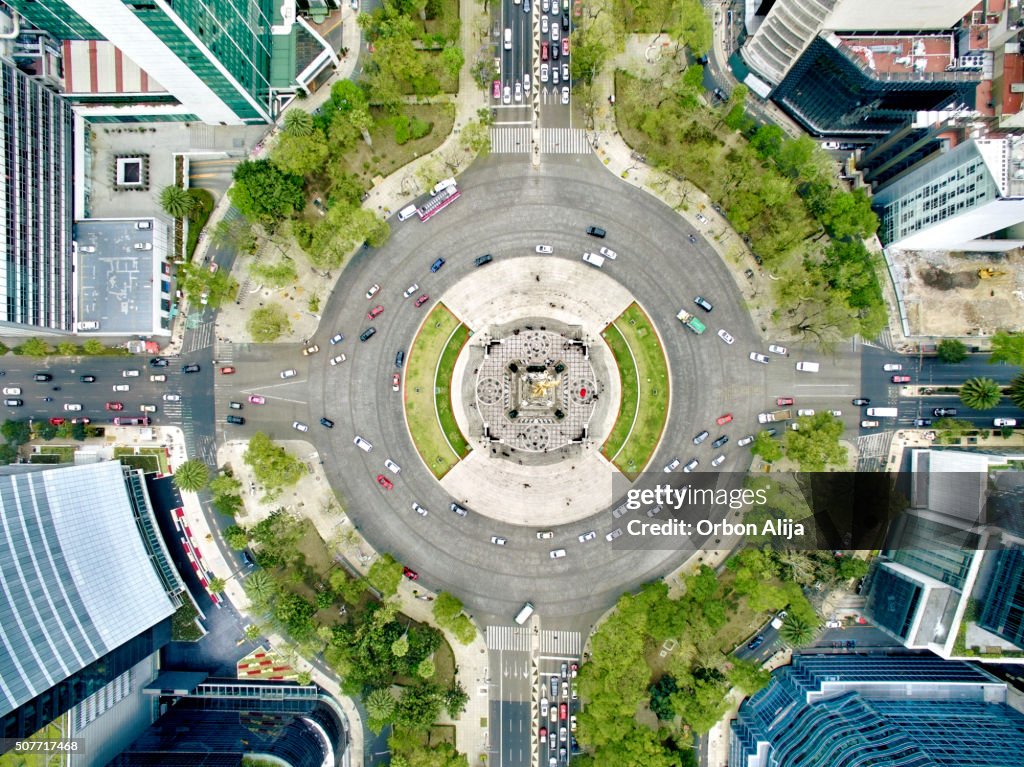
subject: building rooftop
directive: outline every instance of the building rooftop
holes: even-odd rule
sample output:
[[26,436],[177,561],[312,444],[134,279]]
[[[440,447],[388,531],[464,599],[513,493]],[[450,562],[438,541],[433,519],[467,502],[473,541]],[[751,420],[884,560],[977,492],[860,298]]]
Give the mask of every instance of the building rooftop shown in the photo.
[[895,73],[906,74],[927,72],[932,73],[943,73],[955,62],[955,45],[952,35],[875,36],[852,35],[838,37],[841,47],[850,55],[858,59],[872,71],[878,73]]
[[151,563],[137,527],[120,462],[108,462],[27,473],[0,473],[0,580],[4,585],[0,600],[0,713],[5,715],[172,614],[175,608]]
[[112,43],[104,40],[65,40],[63,44],[63,70],[65,91],[69,94],[138,94],[151,93],[166,94],[166,90]]

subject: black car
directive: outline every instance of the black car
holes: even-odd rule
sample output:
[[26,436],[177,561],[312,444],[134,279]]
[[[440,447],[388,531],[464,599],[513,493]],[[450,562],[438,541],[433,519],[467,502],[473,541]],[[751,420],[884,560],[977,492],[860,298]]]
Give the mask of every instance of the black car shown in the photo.
[[359,337],[361,342],[365,342],[370,338],[376,333],[376,328],[370,327],[363,331]]
[[149,364],[154,367],[166,367],[170,364],[168,359],[158,357],[150,359]]
[[240,553],[240,557],[245,565],[249,567],[255,567],[255,561],[249,552],[243,549]]
[[51,374],[43,373],[37,373],[33,375],[33,381],[38,382],[49,382],[53,378]]
[[958,412],[956,408],[934,408],[933,411],[933,416],[938,417],[955,417]]
[[87,383],[92,383],[96,381],[96,377],[92,375],[83,375],[79,377],[80,382]]
[[713,308],[713,305],[703,297],[698,295],[694,299],[694,303],[699,307],[706,312],[711,312]]
[[487,264],[493,261],[493,258],[491,254],[488,254],[477,257],[474,261],[475,266],[479,267]]
[[570,23],[569,12],[563,12],[561,18],[561,24],[563,31],[568,31]]
[[557,61],[560,57],[560,47],[558,44],[552,43],[550,50],[551,59]]
[[401,350],[396,353],[395,360],[395,366],[400,369],[404,363],[405,355],[405,350]]
[[776,428],[770,428],[763,431],[770,437],[774,437],[777,436],[778,432]]
[[189,364],[182,367],[182,372],[187,374],[190,373],[198,373],[201,369],[200,365],[196,364]]
[[334,428],[334,422],[326,417],[322,417],[320,420],[320,424],[327,428]]
[[765,639],[764,636],[760,634],[756,636],[748,643],[747,648],[752,650],[756,649],[762,645]]
[[856,406],[866,406],[870,405],[871,400],[867,398],[857,398],[852,400],[852,404]]
[[712,447],[717,449],[721,447],[728,442],[728,436],[723,435],[718,438],[712,442]]
[[245,418],[240,416],[228,415],[226,418],[226,422],[229,424],[238,425],[245,425]]
[[599,238],[606,238],[606,231],[600,227],[592,226],[588,226],[586,229],[586,233],[591,236]]
[[929,427],[933,424],[931,419],[925,419],[921,418],[919,419],[915,419],[914,424],[915,427]]

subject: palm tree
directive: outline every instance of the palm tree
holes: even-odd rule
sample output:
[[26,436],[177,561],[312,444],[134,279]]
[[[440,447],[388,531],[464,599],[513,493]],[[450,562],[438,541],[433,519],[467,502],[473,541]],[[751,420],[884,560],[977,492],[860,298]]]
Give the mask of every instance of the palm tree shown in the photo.
[[217,594],[222,593],[226,585],[225,579],[218,577],[214,577],[209,581],[208,586],[210,592]]
[[164,211],[170,216],[177,219],[187,217],[192,210],[195,204],[195,199],[184,189],[176,185],[168,185],[161,190],[160,197],[160,203]]
[[313,130],[313,118],[309,113],[302,110],[293,108],[286,113],[283,128],[284,133],[290,136],[309,136]]
[[209,468],[203,461],[192,459],[181,464],[173,475],[175,484],[179,490],[187,492],[197,492],[206,487],[209,479]]
[[369,719],[385,722],[389,721],[394,713],[397,701],[388,689],[384,688],[379,688],[372,691],[365,699],[365,705]]
[[1009,389],[1009,396],[1014,405],[1020,408],[1024,408],[1024,372],[1015,377],[1010,384]]
[[975,377],[965,381],[960,390],[960,400],[965,406],[977,410],[987,410],[995,407],[1001,398],[1001,386],[992,379],[983,377]]
[[798,616],[787,616],[779,632],[781,636],[785,641],[794,646],[800,646],[808,644],[814,638],[814,628]]
[[247,593],[252,601],[264,605],[266,605],[273,596],[276,591],[276,587],[273,581],[267,573],[263,570],[256,570],[245,579],[244,586]]

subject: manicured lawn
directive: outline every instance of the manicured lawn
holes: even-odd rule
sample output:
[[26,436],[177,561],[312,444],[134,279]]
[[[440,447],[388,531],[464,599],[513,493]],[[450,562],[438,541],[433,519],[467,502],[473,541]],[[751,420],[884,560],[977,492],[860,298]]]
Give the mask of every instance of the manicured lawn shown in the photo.
[[142,469],[147,472],[157,472],[168,473],[166,453],[163,448],[115,448],[114,456],[123,463],[132,467]]
[[622,394],[619,415],[608,439],[602,447],[602,452],[629,478],[635,478],[646,466],[658,443],[667,418],[669,390],[667,361],[659,339],[646,313],[635,302],[604,331],[603,336],[608,343],[619,367]]
[[184,598],[182,606],[172,615],[172,639],[176,641],[198,641],[203,635],[194,620],[199,617],[190,600]]
[[[437,479],[443,476],[470,449],[454,421],[450,401],[450,374],[457,354],[468,337],[468,331],[443,304],[439,304],[431,311],[411,347],[405,373],[405,410],[410,433],[418,451]],[[447,377],[442,379],[438,361],[447,372]],[[444,430],[438,417],[443,410]]]
[[[41,446],[39,451],[40,455],[51,455],[57,458],[56,462],[63,463],[72,463],[74,460],[74,455],[76,448],[73,446]],[[47,463],[51,462],[50,458],[37,462]]]

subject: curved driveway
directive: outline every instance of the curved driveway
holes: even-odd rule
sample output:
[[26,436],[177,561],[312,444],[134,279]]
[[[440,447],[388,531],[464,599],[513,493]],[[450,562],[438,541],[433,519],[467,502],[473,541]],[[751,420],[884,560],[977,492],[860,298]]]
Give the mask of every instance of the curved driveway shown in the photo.
[[[323,352],[310,360],[309,402],[324,402],[323,411],[313,405],[309,416],[329,474],[359,529],[378,549],[391,552],[419,572],[426,586],[456,592],[473,611],[509,618],[527,598],[547,615],[575,616],[608,606],[625,590],[659,576],[679,564],[691,549],[628,552],[608,545],[603,535],[620,524],[607,512],[557,529],[554,541],[537,540],[534,529],[501,524],[474,514],[462,519],[447,510],[450,499],[422,465],[406,431],[399,396],[390,387],[396,351],[406,350],[423,313],[401,294],[414,281],[436,301],[447,288],[473,269],[472,258],[489,251],[498,260],[531,254],[537,242],[553,244],[557,258],[579,259],[583,250],[602,244],[584,234],[585,225],[596,224],[608,230],[606,244],[621,254],[604,269],[639,298],[662,333],[671,362],[674,394],[663,445],[652,464],[657,470],[672,458],[697,456],[708,470],[713,453],[707,444],[695,449],[689,441],[697,430],[712,427],[715,416],[731,410],[739,423],[749,424],[764,392],[765,369],[746,360],[749,350],[762,349],[730,274],[707,244],[690,245],[686,222],[655,199],[619,182],[590,158],[545,163],[539,172],[524,164],[489,158],[459,179],[463,198],[431,221],[396,223],[390,243],[380,251],[363,251],[348,265],[327,305],[317,338]],[[673,315],[699,292],[716,304],[706,335],[698,337],[682,327]],[[388,456],[404,468],[391,492],[383,491],[374,481]],[[329,366],[329,336],[343,331],[348,362],[336,367]],[[750,454],[730,444],[724,469],[746,470]],[[351,443],[356,433],[374,443],[373,453],[363,453]],[[734,423],[721,429],[734,441],[752,429]],[[727,347],[713,332],[724,325],[738,341]],[[379,332],[365,344],[358,341],[359,332],[373,324]],[[364,299],[366,288],[379,281],[383,288],[371,302]],[[599,539],[581,545],[576,536],[594,528]],[[372,323],[364,315],[377,302],[386,308]],[[501,549],[489,543],[490,535],[507,536],[510,545]],[[437,274],[430,274],[429,265],[440,255],[448,262]],[[324,413],[337,423],[332,431],[315,425]],[[414,499],[431,511],[425,519],[410,510]],[[551,561],[550,549],[567,548],[567,557]]]

